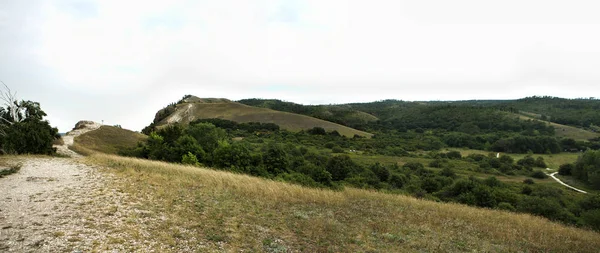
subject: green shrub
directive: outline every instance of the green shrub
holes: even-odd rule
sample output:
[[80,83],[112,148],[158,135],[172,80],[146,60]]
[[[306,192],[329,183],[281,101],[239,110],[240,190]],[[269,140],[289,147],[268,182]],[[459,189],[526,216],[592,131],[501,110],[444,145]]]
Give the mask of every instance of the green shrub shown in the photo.
[[522,182],[525,184],[531,185],[535,183],[534,180],[533,180],[529,178],[527,179],[526,179]]
[[547,166],[543,158],[543,157],[539,156],[541,157],[536,158],[534,166],[541,168],[547,168]]
[[184,164],[191,165],[195,165],[195,166],[199,165],[199,162],[196,156],[190,152],[187,153],[182,156],[182,161],[180,161]]
[[516,208],[512,205],[510,203],[504,202],[500,202],[497,206],[498,209],[503,210],[512,211],[516,211]]
[[600,231],[600,209],[595,209],[593,210],[586,211],[581,214],[582,221],[583,220],[585,224],[585,225],[597,231]]
[[527,195],[528,195],[532,194],[533,190],[531,187],[526,185],[526,186],[523,187],[521,193]]
[[461,159],[462,157],[461,153],[458,151],[451,151],[446,154],[447,158],[452,159]]
[[344,149],[338,146],[336,146],[332,148],[332,153],[345,153]]
[[531,177],[539,179],[543,179],[548,178],[548,175],[542,171],[538,170],[536,171],[534,171],[531,175]]
[[573,164],[561,164],[559,168],[559,175],[564,175],[566,176],[571,175],[571,172],[574,166]]

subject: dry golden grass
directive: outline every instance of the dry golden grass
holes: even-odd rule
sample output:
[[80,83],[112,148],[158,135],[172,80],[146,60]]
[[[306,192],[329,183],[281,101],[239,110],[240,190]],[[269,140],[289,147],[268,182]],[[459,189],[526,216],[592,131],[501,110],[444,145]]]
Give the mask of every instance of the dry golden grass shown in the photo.
[[[112,187],[129,194],[140,209],[146,210],[148,216],[161,217],[161,221],[145,225],[150,227],[151,238],[171,247],[171,251],[178,252],[180,245],[194,244],[205,252],[218,251],[250,251],[281,252],[290,251],[313,252],[463,252],[467,251],[488,252],[597,252],[600,247],[600,234],[555,223],[539,217],[502,211],[482,209],[449,203],[439,203],[415,199],[411,197],[353,189],[338,191],[312,189],[264,179],[201,168],[101,154],[96,154],[86,158],[87,162],[107,167],[118,179]],[[141,218],[132,217],[132,224],[142,222]],[[134,233],[135,229],[125,230]]]
[[135,147],[139,141],[144,141],[148,136],[132,131],[111,126],[101,126],[100,128],[83,134],[79,136],[75,137],[72,149],[76,151],[83,151],[83,154],[89,154],[84,149],[110,154],[116,154],[121,149]]
[[170,121],[188,123],[196,119],[211,118],[219,118],[243,123],[248,122],[275,123],[283,129],[291,131],[297,131],[310,129],[314,127],[321,127],[328,131],[336,130],[341,134],[348,137],[352,137],[356,134],[362,136],[371,137],[372,134],[334,123],[303,115],[277,111],[265,108],[261,108],[249,106],[234,102],[205,102],[185,103],[177,105],[177,111],[158,124],[165,124]]

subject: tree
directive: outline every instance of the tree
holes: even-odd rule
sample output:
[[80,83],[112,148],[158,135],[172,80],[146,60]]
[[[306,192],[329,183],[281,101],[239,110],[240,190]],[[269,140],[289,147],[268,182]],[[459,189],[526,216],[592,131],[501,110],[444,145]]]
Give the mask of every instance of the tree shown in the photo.
[[252,157],[248,148],[241,144],[237,143],[230,144],[226,142],[222,142],[219,146],[214,152],[214,165],[219,168],[222,168],[240,172],[248,173],[251,171]]
[[358,165],[352,161],[350,157],[346,155],[337,155],[339,156],[334,156],[329,159],[326,166],[326,170],[331,173],[333,181],[338,181],[346,179],[349,175],[349,174],[353,173],[358,172]]
[[571,175],[571,171],[573,170],[574,165],[569,163],[568,164],[564,164],[560,165],[559,170],[559,175],[564,175],[566,176]]
[[196,139],[198,143],[207,154],[207,156],[204,160],[210,163],[211,158],[209,157],[218,146],[220,142],[227,140],[227,133],[222,129],[218,128],[214,125],[209,123],[201,123],[197,124],[189,125],[183,132],[187,134]]
[[269,143],[264,153],[263,158],[263,163],[267,171],[273,175],[277,175],[286,172],[288,172],[288,168],[289,162],[287,158],[287,154],[283,148],[280,144],[273,143]]
[[390,173],[388,169],[380,164],[381,163],[376,163],[372,165],[368,168],[377,176],[381,182],[387,182],[390,176]]
[[31,101],[18,100],[16,96],[16,92],[12,92],[8,86],[2,82],[6,91],[0,91],[0,98],[4,103],[4,107],[0,107],[0,148],[3,152],[21,154],[25,153],[38,154],[51,154],[55,152],[52,143],[55,139],[60,138],[58,134],[58,129],[51,127],[49,123],[42,118],[47,115],[41,108],[39,103]]

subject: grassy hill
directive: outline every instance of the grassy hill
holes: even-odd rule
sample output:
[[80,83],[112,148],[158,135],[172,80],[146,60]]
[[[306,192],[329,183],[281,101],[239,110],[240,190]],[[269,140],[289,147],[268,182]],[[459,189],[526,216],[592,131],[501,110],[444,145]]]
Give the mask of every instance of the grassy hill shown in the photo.
[[292,113],[300,114],[317,118],[351,127],[361,125],[379,120],[380,119],[368,113],[358,110],[357,110],[350,105],[305,105],[273,99],[243,99],[236,102],[251,106],[265,108]]
[[571,138],[578,141],[586,141],[591,139],[600,137],[600,134],[598,133],[575,127],[541,120],[541,115],[527,112],[521,112],[518,114],[519,118],[527,120],[534,119],[547,123],[555,128],[555,136],[563,138]]
[[279,125],[281,128],[292,131],[297,131],[310,129],[314,127],[321,127],[328,131],[336,131],[345,136],[352,137],[356,134],[361,136],[370,137],[372,134],[354,129],[338,124],[315,118],[303,115],[250,106],[224,99],[203,99],[195,97],[190,97],[184,101],[175,105],[175,110],[156,124],[158,126],[174,123],[188,123],[196,119],[217,118],[235,121],[241,123],[250,122],[273,123]]
[[[457,204],[435,202],[365,190],[349,189],[334,191],[308,188],[249,176],[195,167],[107,155],[96,154],[86,158],[87,162],[111,168],[107,173],[113,173],[119,180],[114,181],[111,189],[126,193],[139,211],[139,215],[130,216],[120,232],[157,243],[166,252],[194,251],[209,252],[217,251],[282,252],[509,252],[596,252],[600,245],[600,234],[555,223],[539,217],[502,211],[469,207]],[[134,247],[125,251],[136,251]]]
[[83,149],[110,154],[116,154],[121,149],[135,147],[138,142],[145,140],[148,137],[139,133],[117,127],[104,125],[97,129],[78,136],[74,139],[74,148],[78,151],[83,151],[86,153]]

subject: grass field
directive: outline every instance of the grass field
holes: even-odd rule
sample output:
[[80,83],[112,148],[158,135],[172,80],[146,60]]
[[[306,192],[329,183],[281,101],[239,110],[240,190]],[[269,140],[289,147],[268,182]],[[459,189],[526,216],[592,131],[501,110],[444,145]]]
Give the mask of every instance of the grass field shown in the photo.
[[515,114],[521,119],[529,120],[531,119],[535,119],[540,121],[545,122],[555,128],[555,133],[557,137],[571,138],[578,141],[586,141],[595,138],[600,137],[600,134],[590,131],[571,126],[563,125],[551,122],[541,120],[537,114],[529,113],[525,112],[521,112],[521,114]]
[[234,102],[210,101],[208,102],[185,103],[177,105],[177,110],[172,114],[159,123],[159,125],[164,124],[177,122],[188,123],[196,119],[209,118],[218,118],[235,121],[240,123],[249,122],[274,123],[287,130],[294,131],[306,130],[315,127],[321,127],[328,131],[336,130],[341,134],[348,137],[352,137],[356,134],[362,136],[370,137],[372,134],[354,129],[338,124],[303,115],[296,114],[249,106]]
[[[114,233],[125,233],[159,242],[172,252],[181,251],[183,246],[202,252],[292,252],[472,252],[596,252],[600,246],[600,234],[551,222],[545,219],[525,214],[518,214],[502,211],[475,208],[457,204],[432,202],[405,196],[385,194],[371,191],[352,189],[337,191],[314,189],[242,175],[202,168],[185,166],[152,161],[97,154],[86,158],[86,162],[112,168],[105,173],[111,173],[118,179],[111,188],[127,193],[143,215],[128,217],[130,227]],[[159,218],[160,222],[143,223],[152,217]],[[137,228],[142,225],[147,228],[143,234]]]
[[77,151],[87,154],[90,152],[81,149],[83,148],[109,154],[117,154],[118,150],[125,148],[135,147],[137,143],[148,138],[144,135],[136,132],[111,126],[101,126],[100,128],[83,134],[75,138],[73,148]]

